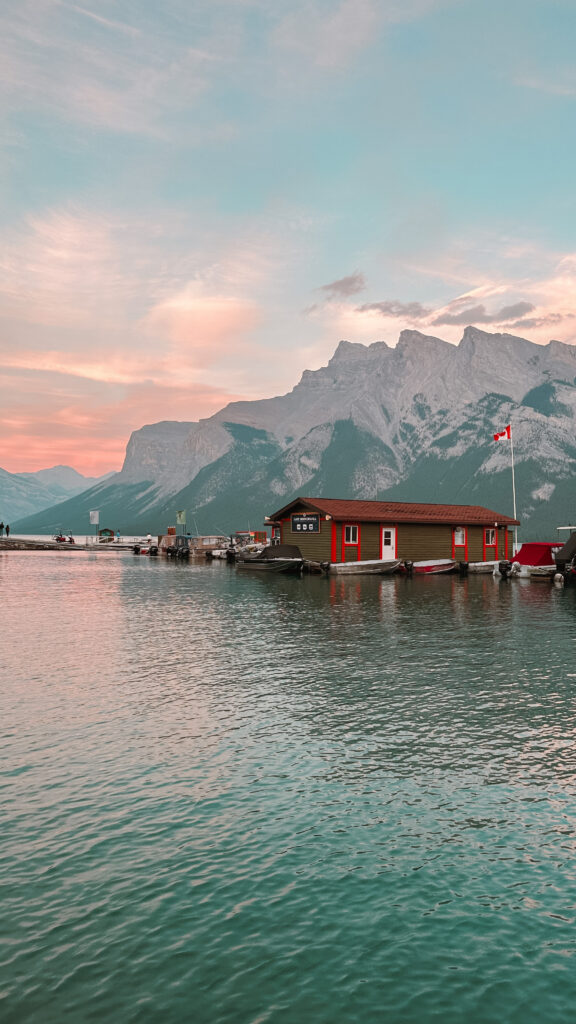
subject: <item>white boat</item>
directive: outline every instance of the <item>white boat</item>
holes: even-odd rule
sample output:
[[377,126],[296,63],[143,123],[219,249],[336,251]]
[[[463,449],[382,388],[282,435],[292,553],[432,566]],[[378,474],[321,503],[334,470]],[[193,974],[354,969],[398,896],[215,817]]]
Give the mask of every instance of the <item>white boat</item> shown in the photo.
[[545,580],[549,581],[553,579],[558,570],[556,566],[529,566],[529,576],[531,580]]
[[506,578],[552,578],[557,570],[555,558],[556,553],[562,549],[563,545],[561,542],[528,542],[523,544],[512,560],[499,561],[493,573],[499,574]]
[[467,563],[468,571],[470,573],[487,573],[494,574],[498,567],[498,562],[494,561],[487,561],[483,562],[471,562]]
[[389,560],[374,559],[376,560],[353,561],[347,562],[329,563],[327,571],[331,574],[387,574],[395,572],[401,565],[401,559]]

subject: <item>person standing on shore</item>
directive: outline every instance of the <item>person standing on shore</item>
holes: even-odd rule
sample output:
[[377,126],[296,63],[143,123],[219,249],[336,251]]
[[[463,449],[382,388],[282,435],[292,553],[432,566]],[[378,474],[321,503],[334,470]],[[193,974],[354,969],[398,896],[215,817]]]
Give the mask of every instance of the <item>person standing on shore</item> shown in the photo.
[[9,524],[6,524],[5,530],[6,532],[6,536],[8,539],[10,532],[10,528]]
[[1,538],[4,534],[4,524],[3,522],[4,521],[0,522],[0,536]]

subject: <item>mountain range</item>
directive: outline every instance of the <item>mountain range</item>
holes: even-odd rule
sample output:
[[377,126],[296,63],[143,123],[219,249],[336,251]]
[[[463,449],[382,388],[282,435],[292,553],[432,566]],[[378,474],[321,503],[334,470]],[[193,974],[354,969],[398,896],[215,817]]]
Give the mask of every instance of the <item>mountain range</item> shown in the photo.
[[107,478],[105,477],[88,477],[84,476],[71,467],[61,465],[31,473],[22,473],[16,474],[0,469],[0,517],[4,523],[12,523],[20,518],[43,511],[76,495]]
[[17,521],[12,527],[23,533],[49,532],[59,527],[89,533],[89,510],[100,509],[100,524],[125,533],[164,532],[180,509],[185,509],[191,533],[231,532],[237,529],[260,528],[265,517],[297,495],[480,504],[506,514],[513,514],[510,441],[493,441],[493,435],[511,423],[514,449],[517,514],[522,523],[521,537],[556,539],[556,526],[572,523],[576,514],[576,347],[553,340],[545,347],[509,334],[492,334],[467,326],[458,346],[416,331],[403,331],[395,348],[379,341],[368,346],[341,341],[328,365],[314,371],[305,370],[299,383],[286,396],[232,403],[209,418],[194,422],[162,422],[140,428],[130,437],[122,470],[55,507]]

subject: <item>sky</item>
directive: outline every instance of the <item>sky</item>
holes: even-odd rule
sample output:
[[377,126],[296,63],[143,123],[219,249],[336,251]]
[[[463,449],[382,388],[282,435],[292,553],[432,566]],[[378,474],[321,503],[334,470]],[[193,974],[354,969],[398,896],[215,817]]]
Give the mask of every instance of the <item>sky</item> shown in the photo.
[[0,10],[0,467],[15,474],[66,463],[89,477],[120,469],[131,431],[162,420],[197,421],[234,400],[271,397],[292,390],[305,370],[326,365],[340,341],[395,344],[405,328],[458,343],[467,324],[545,344],[554,339],[576,345],[576,62],[576,3],[572,0],[84,0],[17,0]]

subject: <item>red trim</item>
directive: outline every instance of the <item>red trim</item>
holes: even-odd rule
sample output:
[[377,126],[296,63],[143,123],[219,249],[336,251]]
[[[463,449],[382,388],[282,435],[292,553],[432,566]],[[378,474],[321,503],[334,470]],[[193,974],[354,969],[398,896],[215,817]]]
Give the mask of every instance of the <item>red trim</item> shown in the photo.
[[[356,547],[356,559],[352,559],[359,562],[360,558],[361,544],[361,528],[359,523],[342,523],[341,531],[341,544],[342,554],[341,561],[345,563],[346,559],[345,555],[347,548]],[[345,539],[346,526],[352,527],[356,527],[357,531],[357,541],[355,544],[346,542]]]
[[[485,527],[483,530],[483,561],[498,560],[498,529],[494,527]],[[486,534],[488,530],[494,531],[495,541],[494,545],[488,545],[486,542]],[[492,552],[492,557],[488,559],[487,555],[489,551]]]
[[337,559],[337,529],[336,522],[332,519],[331,534],[331,561],[336,563]]
[[[468,560],[468,529],[466,526],[452,527],[452,559],[457,559],[457,550],[461,551],[464,547],[464,556],[463,560],[467,562]],[[455,540],[455,535],[456,529],[464,529],[464,536],[465,540],[463,545],[456,545]]]

